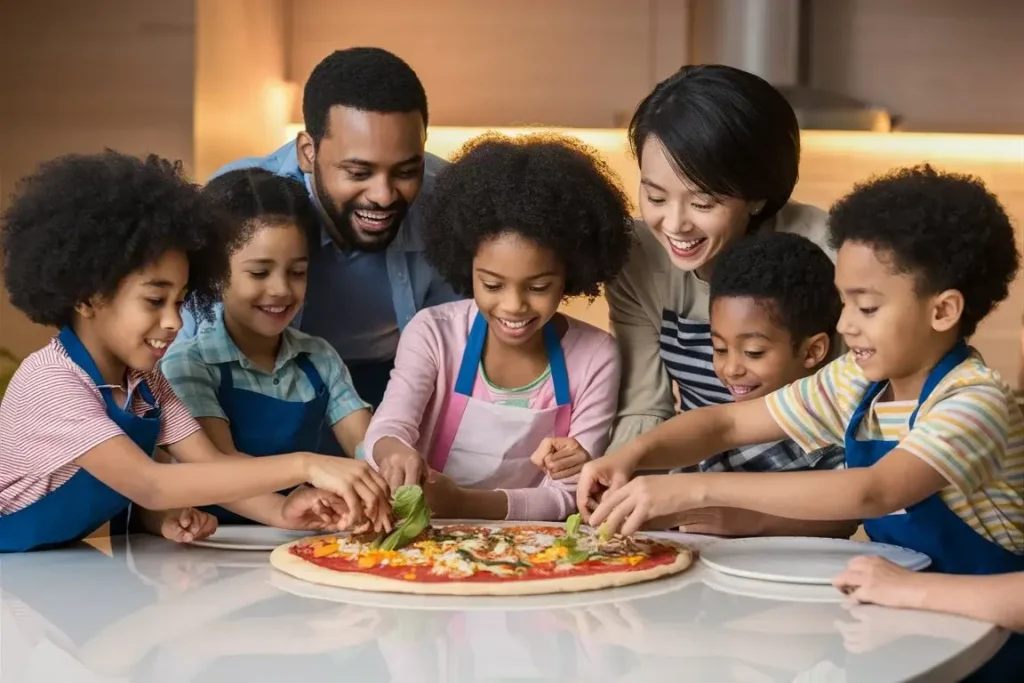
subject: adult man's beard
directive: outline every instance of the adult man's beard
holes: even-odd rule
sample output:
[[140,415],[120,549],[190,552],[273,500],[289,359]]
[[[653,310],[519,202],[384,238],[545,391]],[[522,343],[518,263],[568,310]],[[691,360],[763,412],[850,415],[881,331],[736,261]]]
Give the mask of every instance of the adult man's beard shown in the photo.
[[[319,205],[329,222],[327,229],[329,235],[339,248],[346,250],[354,250],[366,252],[378,252],[386,250],[395,238],[408,211],[408,203],[403,199],[398,199],[391,206],[383,207],[372,203],[367,205],[349,202],[337,208],[320,185],[317,177],[314,173],[313,182]],[[395,213],[388,228],[378,233],[368,234],[358,231],[353,224],[355,210],[366,211],[394,211]]]

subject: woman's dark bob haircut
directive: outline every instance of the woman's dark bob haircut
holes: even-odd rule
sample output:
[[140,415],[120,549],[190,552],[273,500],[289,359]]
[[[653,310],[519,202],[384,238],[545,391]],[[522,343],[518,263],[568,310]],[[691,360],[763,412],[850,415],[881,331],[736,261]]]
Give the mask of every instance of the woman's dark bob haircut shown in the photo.
[[778,90],[757,75],[724,65],[687,65],[661,83],[638,105],[629,126],[629,138],[634,155],[641,164],[644,146],[651,135],[659,141],[679,174],[699,190],[716,198],[732,197],[752,201],[765,200],[765,206],[751,221],[753,226],[772,216],[788,202],[797,180],[800,152],[799,126],[793,109]]

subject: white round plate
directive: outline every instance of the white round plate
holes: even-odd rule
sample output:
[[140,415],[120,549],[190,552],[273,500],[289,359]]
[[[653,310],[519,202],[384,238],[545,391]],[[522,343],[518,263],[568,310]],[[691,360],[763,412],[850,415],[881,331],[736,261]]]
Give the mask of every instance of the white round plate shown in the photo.
[[925,568],[931,564],[930,558],[918,552],[894,545],[839,539],[792,537],[761,537],[724,540],[713,543],[702,549],[699,559],[707,566],[721,573],[743,578],[785,583],[830,585],[833,578],[845,569],[850,559],[859,555],[879,555],[904,568],[917,571]]
[[744,597],[787,602],[818,603],[843,603],[846,597],[835,587],[822,585],[773,582],[731,576],[712,570],[706,570],[701,577],[703,582],[707,587],[720,592]]
[[220,527],[210,536],[204,539],[191,542],[195,546],[232,550],[271,551],[283,544],[322,532],[298,531],[281,529],[259,525],[226,525]]

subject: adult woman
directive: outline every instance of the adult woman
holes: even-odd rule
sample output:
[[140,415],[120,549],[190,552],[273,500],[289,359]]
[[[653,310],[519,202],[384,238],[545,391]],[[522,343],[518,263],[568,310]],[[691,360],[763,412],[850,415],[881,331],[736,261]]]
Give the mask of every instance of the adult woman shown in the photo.
[[[826,214],[821,209],[789,201],[798,176],[800,136],[795,113],[780,93],[767,82],[752,74],[719,64],[687,66],[659,84],[639,105],[629,126],[630,143],[641,167],[639,207],[643,222],[636,232],[639,241],[623,274],[606,288],[611,321],[623,361],[618,411],[610,451],[675,415],[674,383],[681,411],[732,400],[729,392],[715,376],[708,312],[708,279],[718,257],[730,244],[755,232],[773,230],[802,234],[826,250]],[[764,471],[794,468],[794,450],[774,444],[745,449],[741,456],[717,459],[735,469]],[[834,467],[842,460],[839,452],[815,462],[814,467]],[[700,517],[713,527],[732,526],[718,513],[712,518]],[[766,532],[759,524],[749,532]]]

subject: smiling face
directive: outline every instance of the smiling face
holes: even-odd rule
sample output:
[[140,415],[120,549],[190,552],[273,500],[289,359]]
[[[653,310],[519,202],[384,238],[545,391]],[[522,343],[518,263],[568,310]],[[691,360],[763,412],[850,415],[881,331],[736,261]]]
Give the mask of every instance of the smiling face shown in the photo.
[[300,228],[291,223],[258,226],[249,241],[231,257],[230,282],[223,295],[225,323],[239,345],[244,345],[245,338],[252,336],[267,339],[276,339],[291,322],[304,302],[307,283],[308,251],[306,239]]
[[317,148],[307,133],[300,133],[298,141],[300,164],[304,172],[312,173],[316,198],[332,224],[332,238],[347,250],[378,251],[385,249],[395,237],[403,220],[423,184],[425,129],[420,112],[392,113],[368,112],[336,105],[330,109],[327,131]]
[[844,303],[838,327],[866,378],[873,382],[889,380],[902,401],[916,398],[927,374],[956,341],[958,324],[963,305],[963,296],[954,290],[923,296],[917,290],[914,274],[897,272],[889,255],[863,243],[845,242],[837,253],[836,284]]
[[531,342],[557,311],[564,294],[565,282],[565,267],[556,257],[553,251],[512,233],[506,233],[481,243],[473,262],[473,293],[476,304],[487,321],[491,335],[504,344],[517,347]]
[[189,265],[185,253],[170,250],[152,263],[124,278],[112,296],[79,306],[75,330],[86,346],[106,380],[114,384],[121,384],[125,366],[143,372],[152,371],[182,327],[180,312],[189,275]]
[[751,216],[764,205],[764,201],[749,201],[735,197],[715,198],[701,191],[690,181],[678,173],[661,142],[652,135],[647,137],[642,150],[640,202],[640,212],[643,219],[667,251],[673,264],[682,270],[695,271],[705,281],[709,276],[715,259],[728,244],[746,233]]
[[765,396],[812,373],[828,354],[829,339],[827,334],[822,333],[796,343],[789,332],[777,324],[770,313],[771,303],[747,297],[722,297],[714,300],[710,312],[712,332],[713,364],[717,376],[736,401],[744,401]]

